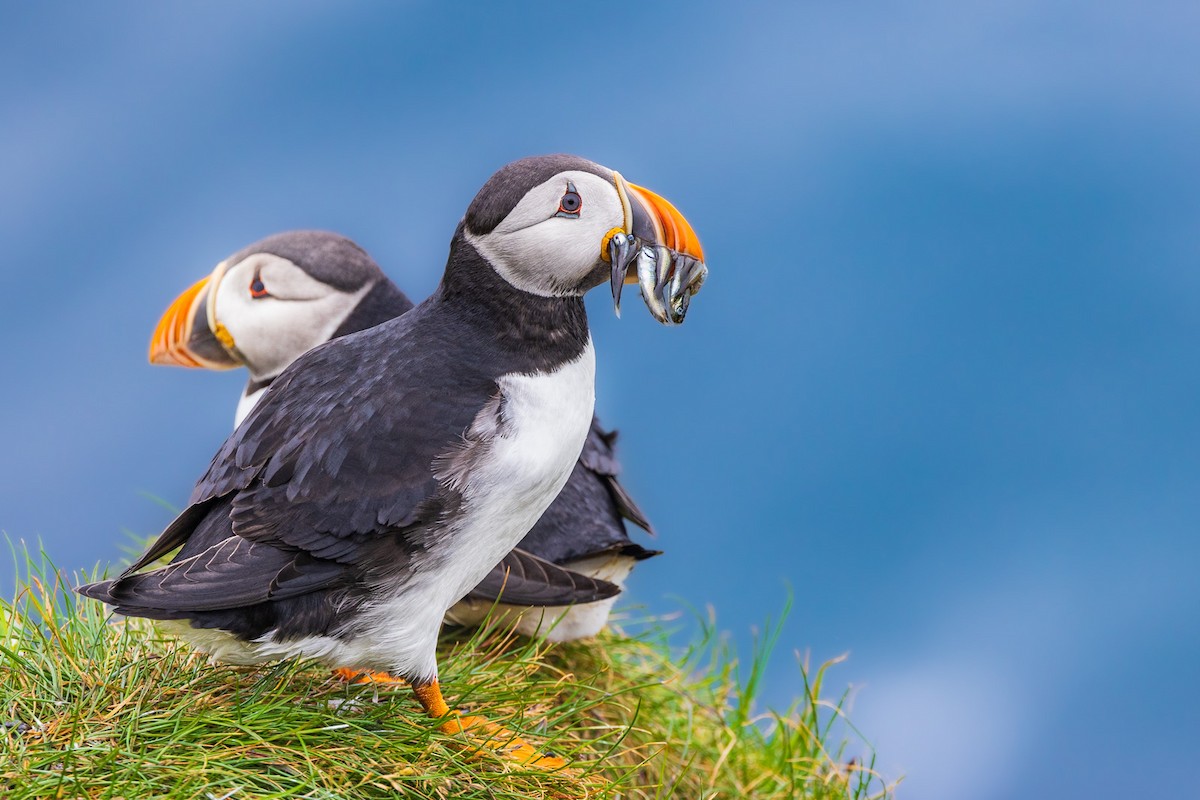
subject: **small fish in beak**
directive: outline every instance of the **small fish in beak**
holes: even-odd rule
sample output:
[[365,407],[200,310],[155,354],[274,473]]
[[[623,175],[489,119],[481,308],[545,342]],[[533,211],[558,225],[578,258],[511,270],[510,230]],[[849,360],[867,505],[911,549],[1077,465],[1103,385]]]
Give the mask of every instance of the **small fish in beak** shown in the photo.
[[682,323],[688,309],[691,297],[699,291],[708,274],[707,268],[703,262],[685,254],[676,254],[673,263],[673,276],[670,282],[670,290],[665,299],[673,317],[672,322]]
[[702,261],[687,254],[675,252],[664,245],[645,243],[637,236],[618,233],[609,240],[609,255],[612,266],[611,286],[616,314],[620,317],[620,302],[623,286],[632,267],[635,278],[640,287],[643,299],[654,318],[663,324],[672,325],[681,323],[685,318],[692,296],[698,292],[707,276],[708,270]]
[[608,240],[606,255],[611,264],[611,285],[616,313],[620,317],[620,299],[624,282],[638,282],[644,302],[654,318],[666,325],[680,324],[684,319],[692,296],[699,291],[708,273],[698,238],[688,222],[666,199],[644,188],[628,183],[618,175],[616,183],[628,211],[627,230],[614,232]]
[[616,315],[620,318],[620,301],[629,266],[637,256],[641,246],[639,241],[631,235],[619,231],[610,238],[608,247],[609,259],[612,265],[611,285]]

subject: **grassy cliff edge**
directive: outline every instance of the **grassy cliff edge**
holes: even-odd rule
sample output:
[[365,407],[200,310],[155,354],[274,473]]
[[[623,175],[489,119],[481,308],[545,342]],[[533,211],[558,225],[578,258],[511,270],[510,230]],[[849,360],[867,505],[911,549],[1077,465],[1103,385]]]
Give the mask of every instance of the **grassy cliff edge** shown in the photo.
[[438,648],[444,686],[452,706],[484,712],[541,747],[571,760],[575,774],[550,774],[512,765],[459,739],[440,734],[407,691],[347,685],[316,665],[293,662],[251,669],[211,664],[145,621],[112,618],[99,603],[72,595],[74,583],[41,560],[20,556],[22,577],[11,600],[0,601],[0,791],[5,798],[368,798],[383,797],[440,798],[873,798],[890,796],[891,789],[865,764],[848,761],[842,706],[846,697],[821,699],[827,665],[802,672],[805,690],[788,711],[753,715],[751,710],[774,636],[764,636],[748,669],[739,665],[707,623],[698,642],[682,652],[669,647],[661,624],[644,624],[637,635],[607,632],[595,641],[553,645],[516,637],[494,628],[445,632]]

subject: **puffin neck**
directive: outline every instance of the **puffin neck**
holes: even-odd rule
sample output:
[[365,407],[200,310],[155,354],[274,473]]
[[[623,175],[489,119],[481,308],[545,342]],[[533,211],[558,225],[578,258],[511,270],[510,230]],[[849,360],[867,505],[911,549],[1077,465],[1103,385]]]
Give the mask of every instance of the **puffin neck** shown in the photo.
[[403,314],[412,309],[414,304],[392,281],[385,277],[377,282],[360,301],[350,314],[335,331],[330,338],[336,338],[373,327]]
[[581,296],[547,297],[521,291],[504,280],[484,257],[464,238],[460,228],[452,241],[446,271],[436,293],[440,303],[455,309],[503,350],[522,354],[534,363],[532,369],[545,370],[574,359],[584,352],[590,339],[585,307]]
[[252,377],[248,380],[242,396],[247,397],[270,386],[279,375],[273,375],[268,377],[260,379],[256,379]]

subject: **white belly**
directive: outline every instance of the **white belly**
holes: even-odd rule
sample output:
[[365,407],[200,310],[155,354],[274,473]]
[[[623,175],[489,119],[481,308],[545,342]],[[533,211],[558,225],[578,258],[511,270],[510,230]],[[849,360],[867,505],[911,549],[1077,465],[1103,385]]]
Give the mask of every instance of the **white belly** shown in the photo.
[[497,381],[503,396],[503,425],[459,484],[464,500],[441,545],[399,593],[378,603],[364,618],[363,633],[354,641],[367,650],[351,663],[357,666],[393,670],[410,677],[436,677],[435,644],[444,613],[478,584],[529,531],[563,488],[583,447],[594,411],[594,350],[590,341],[581,356],[551,373],[505,375]]
[[582,450],[594,411],[594,351],[590,342],[578,359],[549,374],[503,376],[498,382],[504,397],[504,426],[466,480],[462,521],[448,547],[446,575],[453,588],[446,591],[447,601],[440,612],[469,592],[530,530],[563,488]]
[[471,590],[520,542],[563,488],[584,445],[594,411],[594,350],[590,339],[582,355],[551,373],[504,375],[497,381],[503,396],[503,424],[465,475],[457,483],[464,500],[435,552],[425,559],[396,594],[382,597],[360,610],[352,638],[322,636],[276,641],[272,631],[253,642],[243,642],[220,630],[179,630],[192,643],[217,659],[242,664],[287,657],[315,658],[333,666],[392,671],[410,679],[436,678],[436,641],[444,613]]

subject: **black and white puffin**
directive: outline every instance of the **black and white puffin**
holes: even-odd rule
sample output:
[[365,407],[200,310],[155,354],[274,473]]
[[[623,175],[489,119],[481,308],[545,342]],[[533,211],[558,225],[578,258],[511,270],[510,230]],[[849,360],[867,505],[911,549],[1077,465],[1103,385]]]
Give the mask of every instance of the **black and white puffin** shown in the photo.
[[[235,426],[245,418],[276,377],[304,352],[330,339],[372,327],[409,311],[414,305],[357,243],[333,232],[305,230],[280,233],[262,239],[220,262],[210,275],[180,294],[161,318],[152,337],[149,356],[153,364],[224,369],[245,366],[250,375],[236,410]],[[616,478],[620,469],[614,451],[615,432],[606,432],[594,417],[584,448],[564,489],[517,547],[570,570],[622,586],[636,562],[658,554],[629,540],[623,520],[628,520],[650,532],[649,521]],[[565,607],[562,583],[540,586],[536,570],[523,576],[523,603],[497,603],[500,588],[508,589],[506,572],[498,565],[484,582],[448,611],[445,619],[453,624],[477,625],[489,614],[510,617],[518,631],[530,636],[542,633],[552,641],[571,641],[596,635],[606,622],[616,597]]]
[[[584,445],[594,412],[594,352],[581,295],[610,277],[615,300],[631,271],[652,313],[663,322],[679,322],[708,271],[693,229],[670,204],[602,166],[576,156],[526,158],[499,169],[475,196],[454,235],[442,282],[426,301],[394,320],[318,345],[290,365],[219,451],[194,489],[189,505],[140,559],[117,578],[77,588],[123,614],[176,621],[192,642],[218,659],[248,664],[285,657],[315,658],[331,666],[384,674],[408,681],[423,708],[449,733],[476,729],[508,757],[553,769],[563,763],[519,742],[498,743],[506,731],[480,717],[460,717],[444,701],[437,678],[436,641],[443,614],[511,552],[563,488]],[[166,567],[138,572],[181,543],[182,548]],[[595,600],[616,588],[594,580]]]

